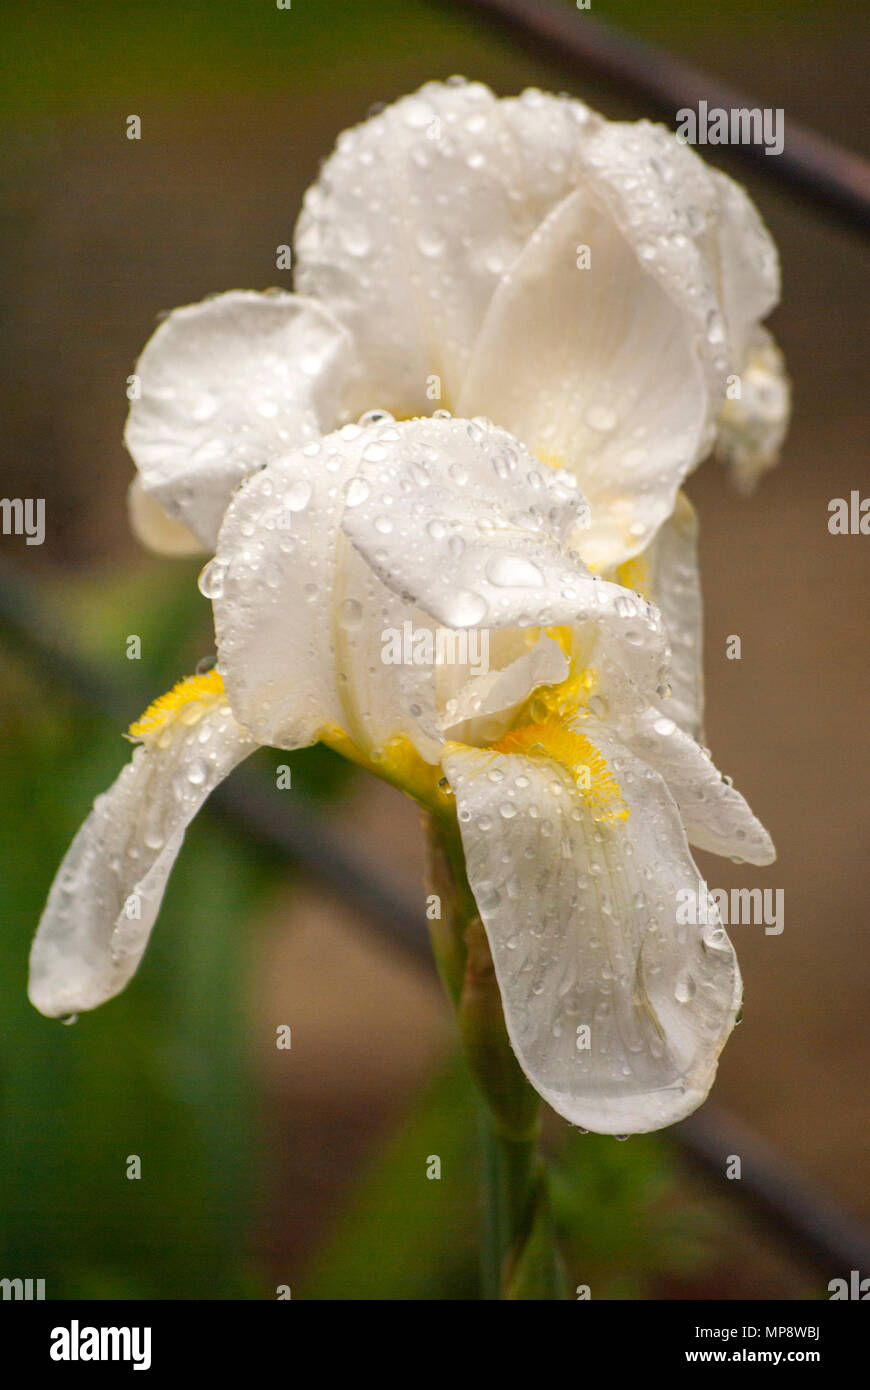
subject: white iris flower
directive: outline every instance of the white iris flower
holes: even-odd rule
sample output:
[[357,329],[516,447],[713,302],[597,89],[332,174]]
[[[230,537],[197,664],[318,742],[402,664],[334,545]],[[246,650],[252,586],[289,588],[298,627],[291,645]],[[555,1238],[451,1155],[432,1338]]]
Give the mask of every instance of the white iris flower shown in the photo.
[[[458,818],[468,877],[490,944],[511,1044],[533,1087],[570,1122],[609,1134],[651,1130],[681,1119],[705,1099],[740,1004],[740,973],[713,904],[696,927],[678,921],[678,896],[700,885],[688,844],[761,865],[773,859],[771,839],[701,746],[700,617],[694,515],[678,487],[720,431],[746,480],[766,466],[778,445],[788,400],[778,355],[758,323],[776,298],[776,254],[746,195],[658,127],[609,124],[574,101],[533,93],[500,102],[480,84],[431,84],[343,136],[306,201],[295,240],[300,294],[233,292],[172,313],[144,350],[126,440],[140,471],[130,499],[134,525],[158,549],[213,551],[200,583],[213,604],[219,665],[161,698],[130,731],[141,747],[81,829],[58,874],[32,950],[30,995],[37,1008],[54,1017],[94,1007],[123,988],[138,966],[187,825],[214,786],[259,744],[294,750],[322,740],[411,794],[437,818]],[[459,644],[439,643],[440,663],[400,666],[384,660],[384,634],[404,627],[434,635],[488,634],[488,671],[476,674]],[[754,372],[752,398],[720,419],[728,376]]]

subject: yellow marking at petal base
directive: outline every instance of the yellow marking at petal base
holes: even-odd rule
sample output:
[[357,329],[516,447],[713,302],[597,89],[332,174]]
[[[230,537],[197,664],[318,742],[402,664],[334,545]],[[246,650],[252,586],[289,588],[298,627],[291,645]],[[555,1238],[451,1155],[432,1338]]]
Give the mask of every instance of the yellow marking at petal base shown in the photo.
[[131,739],[143,738],[161,728],[180,710],[193,703],[225,694],[222,678],[215,668],[205,673],[185,678],[151,704],[139,719],[130,726],[127,737]]
[[328,723],[318,730],[317,739],[350,761],[354,762],[413,798],[434,813],[442,813],[452,809],[452,798],[440,785],[443,778],[440,766],[427,763],[406,736],[398,735],[389,739],[383,748],[365,753],[338,723]]
[[514,728],[530,724],[541,723],[554,716],[564,720],[571,717],[586,717],[588,700],[598,683],[598,673],[593,667],[579,667],[578,655],[575,651],[575,634],[569,626],[556,626],[543,629],[547,636],[556,641],[569,664],[569,673],[561,682],[551,685],[537,687],[524,703],[514,719]]
[[617,582],[623,587],[631,589],[639,593],[646,599],[651,599],[651,576],[649,566],[644,556],[640,554],[618,566],[616,570]]
[[621,790],[602,754],[587,738],[555,716],[542,722],[517,728],[505,735],[490,748],[491,752],[547,757],[557,762],[571,774],[580,795],[596,821],[614,824],[628,820],[630,812],[622,796]]
[[561,456],[539,450],[535,452],[535,457],[546,466],[556,470],[565,467],[565,461]]

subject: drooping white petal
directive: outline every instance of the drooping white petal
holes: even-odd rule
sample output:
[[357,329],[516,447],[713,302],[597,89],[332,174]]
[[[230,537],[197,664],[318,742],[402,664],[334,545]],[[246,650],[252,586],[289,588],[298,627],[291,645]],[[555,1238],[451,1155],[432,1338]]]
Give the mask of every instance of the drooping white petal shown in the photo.
[[431,82],[343,135],[307,196],[295,233],[297,289],[315,296],[352,329],[359,358],[355,409],[360,412],[376,403],[404,417],[440,406],[454,409],[466,365],[492,292],[539,222],[570,189],[578,158],[578,146],[599,121],[581,102],[530,91],[518,99],[499,101],[482,83]]
[[717,770],[708,753],[658,708],[650,708],[630,729],[620,728],[619,736],[634,752],[662,776],[679,807],[689,841],[699,848],[757,865],[772,864],[776,855],[770,836],[739,793]]
[[158,502],[144,491],[138,474],[133,480],[128,490],[128,509],[131,528],[141,543],[151,550],[164,555],[185,556],[205,553],[202,543],[183,523],[169,516]]
[[125,434],[126,444],[140,471],[142,487],[171,517],[187,526],[207,549],[213,549],[221,520],[237,482],[278,453],[333,429],[350,353],[349,336],[320,305],[292,294],[235,291],[175,310],[157,329],[136,365],[142,397],[132,401]]
[[30,961],[29,997],[37,1009],[49,1016],[60,1017],[96,1007],[122,990],[136,970],[145,948],[186,828],[213,788],[257,745],[237,724],[222,693],[211,693],[182,705],[149,734],[108,792],[99,797],[63,861],[53,886],[33,944]]
[[699,894],[699,876],[689,854],[677,809],[660,777],[597,729],[593,743],[606,756],[629,813],[627,820],[596,818],[564,765],[545,757],[485,753],[451,744],[443,765],[455,793],[469,878],[488,935],[512,1046],[533,1087],[566,1119],[589,1130],[620,1135],[657,1129],[682,1119],[704,1101],[714,1078],[718,1055],[732,1028],[740,1002],[741,984],[734,952],[712,910],[708,927],[681,921],[682,895]]
[[[643,263],[611,215],[583,190],[565,199],[539,227],[494,294],[460,394],[459,413],[488,415],[516,435],[544,460],[573,471],[591,507],[591,527],[574,541],[586,562],[606,569],[641,551],[673,508],[676,491],[699,455],[709,412],[708,394],[695,348],[695,323]],[[589,247],[590,268],[578,268],[577,252]]]
[[[639,566],[644,595],[653,601],[661,613],[671,653],[669,676],[671,695],[660,702],[661,713],[670,717],[692,738],[700,740],[703,720],[703,639],[702,600],[697,552],[698,524],[695,509],[682,491],[677,497],[674,512],[660,528],[651,544],[632,564]],[[622,581],[633,587],[629,577]]]

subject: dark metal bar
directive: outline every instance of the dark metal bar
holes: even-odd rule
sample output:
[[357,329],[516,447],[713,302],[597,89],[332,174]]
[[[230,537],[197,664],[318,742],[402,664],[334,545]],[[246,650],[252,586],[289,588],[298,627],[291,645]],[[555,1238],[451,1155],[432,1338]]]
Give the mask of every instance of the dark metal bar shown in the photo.
[[[681,108],[696,108],[700,101],[726,109],[758,107],[759,103],[699,69],[567,5],[547,0],[453,0],[454,7],[464,8],[480,18],[522,37],[524,45],[532,44],[575,78],[585,72],[609,79],[649,100],[670,123]],[[870,229],[870,162],[785,116],[785,147],[779,155],[769,157],[761,145],[736,145],[713,147],[753,166],[854,226]]]
[[[279,816],[274,802],[257,777],[239,770],[210,797],[210,804],[257,847],[294,864],[352,905],[380,939],[397,947],[429,972],[434,969],[422,909],[403,893],[387,887],[310,801],[301,810],[282,799]],[[870,1276],[870,1238],[855,1218],[804,1179],[776,1153],[708,1102],[702,1110],[668,1131],[681,1147],[717,1181],[722,1182],[728,1155],[740,1155],[743,1169],[740,1183],[728,1183],[728,1195],[749,1200],[783,1240],[787,1240],[829,1274],[847,1277],[852,1268]],[[122,725],[148,703],[153,693],[124,687],[71,650],[35,586],[18,571],[0,561],[0,632],[76,698]]]
[[[839,1204],[804,1178],[798,1169],[729,1114],[709,1102],[670,1132],[703,1170],[728,1189],[742,1188],[744,1196],[774,1233],[832,1276],[847,1278],[853,1269],[870,1276],[870,1234]],[[725,1177],[728,1157],[737,1155],[741,1161],[741,1177],[730,1181]]]

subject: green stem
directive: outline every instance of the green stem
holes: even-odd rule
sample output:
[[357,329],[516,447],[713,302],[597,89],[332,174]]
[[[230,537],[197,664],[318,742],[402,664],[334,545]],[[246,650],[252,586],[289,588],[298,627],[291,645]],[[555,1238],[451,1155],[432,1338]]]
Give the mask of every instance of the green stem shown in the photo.
[[512,1140],[499,1133],[487,1108],[481,1107],[480,1124],[481,1165],[484,1202],[482,1256],[482,1293],[485,1300],[498,1300],[503,1297],[504,1279],[512,1250],[531,1228],[533,1219],[536,1159],[536,1139]]
[[540,1101],[518,1065],[507,1036],[501,1002],[485,931],[466,875],[461,840],[455,819],[439,815],[428,820],[430,886],[440,900],[440,916],[430,922],[433,948],[444,984],[453,1002],[466,1058],[485,1105],[481,1117],[481,1162],[484,1209],[482,1256],[482,1295],[484,1299],[557,1299],[565,1296],[561,1282],[559,1259],[549,1211],[547,1173],[537,1150],[540,1121]]

